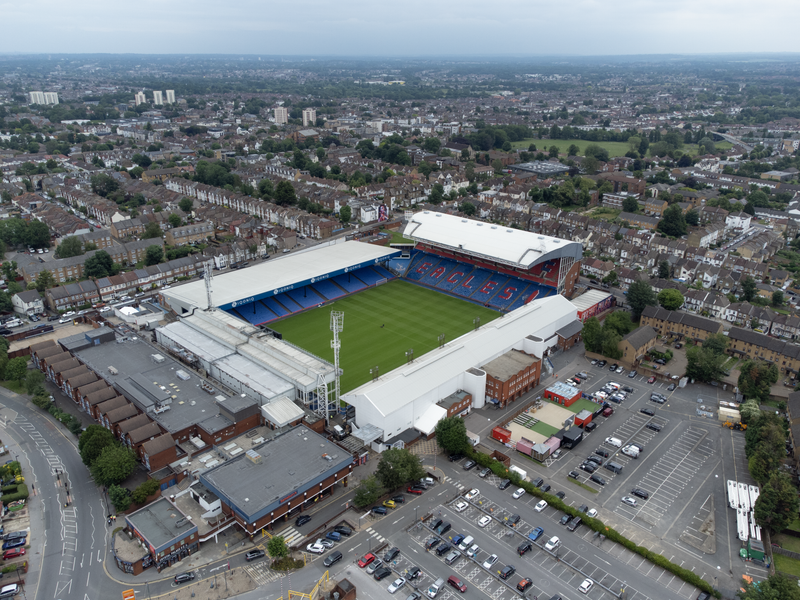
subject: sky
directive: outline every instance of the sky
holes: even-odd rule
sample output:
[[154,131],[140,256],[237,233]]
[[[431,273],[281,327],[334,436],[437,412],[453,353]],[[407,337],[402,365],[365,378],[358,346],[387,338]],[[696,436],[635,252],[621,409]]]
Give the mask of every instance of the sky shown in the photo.
[[91,0],[31,0],[20,1],[0,0],[0,13],[5,24],[0,41],[0,53],[66,53],[239,54],[339,56],[495,56],[685,54],[800,51],[800,37],[795,32],[800,19],[799,0],[587,0],[407,0],[400,2],[353,0],[193,0],[114,2]]

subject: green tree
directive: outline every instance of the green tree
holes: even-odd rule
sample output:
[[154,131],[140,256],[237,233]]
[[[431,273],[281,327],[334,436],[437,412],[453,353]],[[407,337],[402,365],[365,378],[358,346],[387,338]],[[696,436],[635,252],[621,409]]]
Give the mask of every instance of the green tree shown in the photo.
[[466,432],[466,427],[464,421],[459,417],[449,417],[439,421],[435,428],[436,439],[439,446],[446,452],[450,454],[456,454],[465,452],[470,445]]
[[9,261],[2,263],[1,269],[5,280],[9,281],[13,281],[19,276],[17,270],[17,265],[16,261]]
[[297,198],[295,190],[291,183],[287,180],[281,180],[274,189],[273,201],[277,204],[283,206],[297,204]]
[[157,245],[152,245],[147,247],[146,251],[145,264],[148,266],[159,264],[163,259],[163,248]]
[[780,470],[773,470],[768,480],[763,487],[754,507],[754,515],[757,523],[769,530],[774,534],[784,530],[790,523],[796,519],[800,505],[798,501],[797,491],[793,484],[789,475]]
[[780,290],[775,290],[772,294],[771,300],[772,306],[777,308],[782,307],[785,301],[783,292]]
[[658,273],[658,277],[662,279],[669,279],[671,274],[670,262],[664,260],[659,263]]
[[743,300],[748,302],[752,302],[755,297],[757,293],[757,285],[753,278],[748,275],[741,282],[741,295]]
[[658,230],[669,236],[676,237],[680,237],[686,234],[687,230],[686,220],[681,207],[677,204],[671,204],[664,212],[657,226]]
[[25,385],[27,393],[32,396],[36,395],[40,391],[44,391],[43,385],[45,378],[44,374],[38,369],[33,369],[26,372]]
[[119,189],[119,183],[109,175],[102,173],[101,174],[93,175],[90,180],[92,191],[100,196],[107,197],[111,194]]
[[408,482],[417,481],[425,475],[425,471],[418,456],[405,449],[397,449],[393,448],[387,450],[382,453],[380,461],[376,470],[376,475],[386,489],[392,490]]
[[758,402],[752,398],[742,403],[739,409],[742,422],[746,424],[754,422],[760,414],[760,407]]
[[597,353],[601,352],[602,344],[602,327],[599,321],[596,317],[591,317],[584,322],[581,336],[584,342],[585,347],[587,351]]
[[345,205],[340,209],[339,214],[339,220],[344,224],[350,223],[349,222],[352,217],[352,210],[349,205]]
[[709,349],[698,346],[695,346],[688,349],[686,353],[687,360],[686,375],[695,380],[704,382],[719,381],[724,375],[722,366],[727,358],[723,355],[719,355]]
[[106,277],[115,271],[113,259],[105,250],[100,250],[86,260],[84,264],[84,274],[88,277],[99,278]]
[[769,400],[771,386],[778,382],[779,377],[779,373],[777,365],[760,360],[749,360],[740,366],[740,373],[737,384],[740,392],[747,398],[753,398],[763,403]]
[[632,213],[636,213],[639,209],[639,204],[636,198],[632,196],[627,196],[623,201],[623,211]]
[[42,294],[45,290],[55,286],[56,283],[52,274],[49,270],[43,270],[38,273],[35,282],[35,288]]
[[118,485],[111,485],[108,489],[108,496],[115,509],[118,513],[123,512],[129,508],[131,504],[131,496],[130,491]]
[[167,219],[171,227],[175,228],[180,226],[182,222],[180,216],[175,213],[171,213]]
[[460,209],[465,215],[470,216],[474,216],[476,213],[476,209],[475,205],[471,202],[467,201],[463,201],[460,205]]
[[702,343],[702,347],[718,355],[723,355],[728,345],[728,337],[720,333],[711,335]]
[[670,288],[666,288],[657,294],[657,299],[660,305],[664,308],[671,311],[679,309],[684,304],[684,297],[678,290]]
[[146,502],[147,498],[156,493],[160,488],[160,482],[149,477],[147,480],[135,488],[132,494],[132,500],[138,504],[142,504]]
[[91,467],[105,448],[116,444],[116,439],[112,433],[107,429],[99,425],[93,424],[87,427],[80,436],[78,446],[80,455],[83,462],[87,467]]
[[31,222],[25,230],[23,241],[26,245],[36,248],[46,248],[50,246],[51,235],[48,226],[43,222],[36,220]]
[[90,471],[96,483],[100,485],[108,486],[119,484],[129,477],[136,467],[136,460],[134,451],[124,446],[115,445],[105,447],[91,466]]
[[686,213],[685,218],[687,225],[695,226],[699,226],[699,214],[697,210],[691,209]]
[[180,200],[179,205],[180,210],[187,214],[191,214],[193,207],[193,202],[192,198],[185,197]]
[[568,156],[579,156],[580,152],[580,148],[575,144],[571,144],[568,149],[567,152]]
[[262,199],[268,199],[272,198],[274,192],[274,188],[271,180],[267,179],[261,179],[258,184],[258,192]]
[[548,154],[549,158],[558,158],[559,152],[559,147],[555,145],[551,145],[548,150]]
[[428,152],[436,155],[441,147],[441,143],[439,139],[435,137],[429,137],[423,142],[423,146],[424,150]]
[[630,285],[627,296],[627,301],[631,308],[631,313],[633,321],[638,322],[642,312],[646,306],[657,306],[657,296],[650,284],[647,281],[639,280]]
[[370,475],[363,480],[356,490],[354,496],[354,503],[357,508],[363,508],[372,504],[380,497],[382,490],[379,481],[375,475]]
[[796,579],[777,573],[769,576],[766,580],[761,580],[752,583],[742,580],[741,585],[745,591],[738,591],[737,596],[742,600],[800,600],[800,587],[796,584]]
[[597,161],[608,162],[609,158],[609,154],[608,151],[597,144],[588,144],[584,151],[584,155],[587,157],[592,157]]
[[163,234],[162,230],[159,224],[155,221],[151,221],[146,226],[141,239],[161,238]]
[[623,337],[616,332],[616,331],[604,329],[602,341],[602,354],[607,357],[614,359],[620,359],[622,356],[622,352],[619,348],[619,344]]
[[281,559],[288,556],[288,548],[283,536],[278,535],[270,538],[267,544],[267,551],[271,558],[276,559]]
[[610,271],[602,280],[602,282],[611,286],[615,286],[618,282],[618,276],[616,271]]
[[5,379],[8,381],[16,381],[21,385],[26,378],[27,372],[27,359],[23,357],[18,357],[10,360],[7,364],[5,370]]
[[419,173],[421,173],[427,180],[434,169],[434,165],[426,161],[420,163],[417,169]]
[[84,254],[83,242],[78,238],[74,236],[69,236],[62,239],[55,252],[55,256],[58,258],[67,258]]

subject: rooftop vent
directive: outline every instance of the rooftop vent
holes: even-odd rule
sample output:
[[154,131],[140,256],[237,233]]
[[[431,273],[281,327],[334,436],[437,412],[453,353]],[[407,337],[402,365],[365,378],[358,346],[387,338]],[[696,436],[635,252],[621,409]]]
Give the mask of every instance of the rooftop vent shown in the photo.
[[118,370],[113,366],[109,366],[108,368],[108,372],[112,375],[116,375],[118,374]]

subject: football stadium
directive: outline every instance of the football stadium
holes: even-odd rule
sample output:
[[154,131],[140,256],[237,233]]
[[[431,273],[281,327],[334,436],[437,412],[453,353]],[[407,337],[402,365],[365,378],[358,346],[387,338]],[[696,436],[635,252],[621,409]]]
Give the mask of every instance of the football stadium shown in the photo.
[[[315,390],[297,389],[295,399],[339,413],[347,403],[355,408],[354,433],[380,450],[408,428],[427,434],[443,415],[442,401],[455,393],[468,393],[474,409],[498,400],[486,392],[487,375],[480,367],[511,352],[521,352],[543,362],[538,372],[549,367],[546,357],[575,326],[578,311],[564,296],[572,293],[580,270],[581,244],[435,212],[422,211],[411,216],[402,233],[416,243],[410,251],[351,241],[339,240],[275,258],[239,271],[214,272],[210,293],[202,279],[162,292],[165,301],[180,318],[188,319],[198,310],[211,314],[222,309],[229,315],[215,332],[242,323],[237,335],[250,335],[256,331],[274,336],[271,348],[285,347],[285,354],[265,368],[280,376],[283,360],[289,369],[304,368],[299,353],[306,354],[308,364],[339,365],[335,384],[326,373]],[[316,402],[323,393],[329,402]],[[338,346],[338,363],[332,346]]]

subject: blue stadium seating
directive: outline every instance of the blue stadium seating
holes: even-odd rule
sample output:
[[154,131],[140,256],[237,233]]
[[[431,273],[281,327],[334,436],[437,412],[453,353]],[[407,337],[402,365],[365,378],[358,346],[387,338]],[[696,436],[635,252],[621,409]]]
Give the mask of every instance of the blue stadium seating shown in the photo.
[[507,310],[517,299],[525,297],[526,290],[530,287],[528,283],[516,278],[511,278],[497,293],[489,302],[490,306],[502,310]]
[[451,270],[457,266],[457,262],[453,260],[443,258],[433,267],[426,272],[420,279],[420,283],[430,286],[435,286],[439,283],[445,280],[446,276]]
[[371,267],[366,267],[359,269],[352,273],[368,286],[372,286],[380,280],[386,277],[377,272]]
[[392,259],[388,261],[388,266],[402,276],[404,275],[408,267],[411,262],[411,259],[405,258],[398,259]]
[[254,302],[239,307],[235,311],[240,317],[254,325],[259,325],[277,318],[276,314],[270,310],[260,302]]
[[302,310],[302,307],[289,296],[285,293],[280,293],[273,298],[277,301],[292,313]]
[[279,317],[287,316],[290,313],[286,309],[279,305],[277,301],[273,297],[269,297],[262,300],[263,304]]
[[[473,270],[473,266],[462,263],[456,263],[456,266],[448,272],[436,286],[439,289],[450,292],[454,290],[460,283],[466,279]],[[452,278],[452,282],[448,280]]]
[[350,274],[341,274],[333,278],[333,281],[343,288],[349,293],[352,293],[364,289],[366,287],[362,281],[356,277],[350,277]]
[[[462,279],[461,283],[452,290],[456,294],[468,298],[480,288],[483,284],[492,274],[492,273],[484,269],[475,267],[468,276]],[[465,287],[466,285],[470,287]]]
[[[434,269],[440,260],[438,257],[423,253],[419,253],[415,258],[406,273],[406,278],[413,281],[420,281],[422,277]],[[420,268],[423,263],[428,263],[431,265],[422,273],[417,272],[417,269]]]
[[286,292],[297,304],[304,308],[309,308],[314,307],[320,304],[324,301],[323,298],[316,294],[312,289],[307,286],[303,286],[302,288],[297,289]]
[[[481,303],[487,303],[496,294],[505,287],[509,280],[508,277],[496,274],[492,274],[482,286],[477,289],[469,298]],[[496,283],[489,286],[489,289],[484,289],[484,286],[490,285],[490,281]]]
[[328,300],[332,300],[345,295],[345,291],[338,287],[330,280],[324,280],[313,283],[311,287],[319,294]]
[[372,266],[373,271],[374,270],[384,277],[385,278],[390,279],[395,277],[395,275],[380,265],[376,265]]

